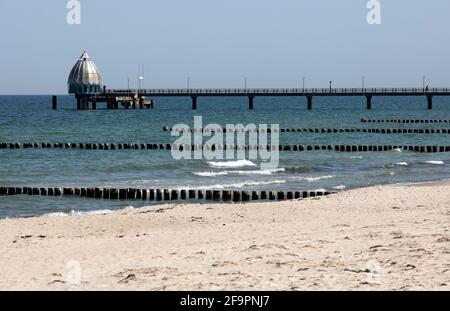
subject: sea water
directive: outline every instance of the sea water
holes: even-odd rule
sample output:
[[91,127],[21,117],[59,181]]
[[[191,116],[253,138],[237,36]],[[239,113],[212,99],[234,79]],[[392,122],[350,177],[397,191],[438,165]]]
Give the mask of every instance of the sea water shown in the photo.
[[[425,154],[399,151],[358,153],[318,152],[281,152],[279,168],[261,170],[257,160],[189,160],[175,161],[169,151],[129,150],[104,151],[100,150],[29,149],[0,150],[0,186],[59,187],[95,187],[191,189],[280,190],[298,191],[323,189],[337,191],[373,185],[442,180],[450,177],[450,153]],[[433,110],[427,110],[425,97],[374,97],[372,110],[366,110],[365,97],[315,97],[312,111],[307,111],[305,98],[285,97],[256,97],[253,111],[248,110],[247,98],[198,98],[198,110],[192,111],[190,98],[156,98],[156,107],[152,110],[106,110],[101,102],[96,111],[77,111],[74,98],[60,95],[58,111],[51,110],[51,96],[0,96],[0,142],[141,143],[171,143],[177,139],[161,129],[183,123],[193,126],[194,116],[202,116],[204,125],[211,123],[225,124],[278,124],[282,128],[411,128],[450,129],[450,123],[426,124],[361,123],[361,119],[450,119],[450,98],[435,96]],[[24,217],[47,214],[64,215],[114,210],[146,205],[150,202],[97,200],[76,197],[0,196],[0,217]],[[450,145],[450,134],[377,134],[376,133],[280,133],[280,144],[300,144],[421,145]]]

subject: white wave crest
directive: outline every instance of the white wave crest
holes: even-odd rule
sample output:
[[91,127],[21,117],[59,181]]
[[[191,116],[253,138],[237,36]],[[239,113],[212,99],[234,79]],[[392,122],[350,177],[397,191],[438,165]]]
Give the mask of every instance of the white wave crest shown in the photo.
[[248,160],[236,160],[238,161],[219,162],[208,162],[208,165],[212,167],[221,168],[234,168],[250,166],[256,166],[256,164]]
[[58,212],[45,214],[44,217],[60,217],[79,216],[100,215],[105,215],[113,213],[113,211],[111,210],[104,210],[84,211],[77,211],[73,210],[71,211],[66,213],[64,212]]
[[332,179],[337,177],[333,175],[327,175],[325,176],[309,177],[307,176],[297,177],[294,179],[301,181],[314,182],[326,179]]
[[209,172],[194,172],[193,174],[197,176],[206,177],[224,176],[231,175],[271,175],[277,173],[283,172],[285,171],[284,167],[279,169],[263,170],[251,170],[247,171],[243,170],[235,171],[229,171]]
[[334,187],[333,188],[337,190],[342,190],[348,188],[344,185],[339,185]]
[[444,161],[425,161],[425,163],[436,165],[443,165],[444,163]]
[[207,190],[214,190],[212,189],[218,190],[249,187],[264,185],[279,184],[283,184],[287,182],[284,180],[273,180],[271,181],[248,181],[239,183],[227,184],[221,184],[202,186],[198,186],[196,187],[194,186],[186,188],[187,187],[180,188],[180,190],[186,189]]

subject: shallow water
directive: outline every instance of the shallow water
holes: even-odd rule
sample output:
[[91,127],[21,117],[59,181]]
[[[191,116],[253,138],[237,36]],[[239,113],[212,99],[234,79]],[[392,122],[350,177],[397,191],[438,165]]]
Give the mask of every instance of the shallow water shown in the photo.
[[[279,169],[261,171],[258,161],[222,164],[225,160],[210,161],[204,160],[174,161],[168,151],[127,150],[103,151],[41,149],[0,150],[0,186],[57,186],[170,188],[183,189],[189,188],[265,190],[340,190],[369,185],[439,180],[450,177],[450,153],[422,154],[408,152],[358,153],[315,152],[281,153]],[[155,110],[76,111],[74,99],[67,96],[59,96],[59,110],[52,112],[50,96],[0,96],[0,142],[17,142],[168,143],[177,139],[162,131],[163,127],[183,123],[193,126],[193,116],[202,115],[204,124],[215,123],[222,125],[230,123],[279,124],[281,128],[450,128],[450,123],[432,124],[378,124],[360,123],[361,118],[380,119],[450,119],[450,99],[435,97],[433,111],[426,110],[426,99],[413,97],[375,97],[372,111],[365,110],[365,98],[315,98],[312,112],[306,110],[306,101],[302,98],[255,98],[255,110],[248,111],[246,98],[199,98],[197,111],[192,111],[190,100],[182,98],[156,98]],[[75,211],[113,210],[130,206],[139,207],[149,202],[106,201],[75,198],[16,197],[0,197],[0,218]],[[281,144],[333,144],[416,145],[450,145],[450,134],[424,134],[317,133],[281,133],[280,138]]]

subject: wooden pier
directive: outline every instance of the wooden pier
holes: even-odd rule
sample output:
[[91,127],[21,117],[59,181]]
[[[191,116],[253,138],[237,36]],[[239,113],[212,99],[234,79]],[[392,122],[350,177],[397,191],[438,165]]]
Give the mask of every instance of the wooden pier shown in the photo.
[[[152,98],[157,97],[190,97],[192,100],[192,109],[197,109],[197,101],[198,97],[248,97],[248,106],[250,110],[254,108],[254,101],[255,97],[306,97],[308,110],[312,109],[314,97],[322,97],[339,96],[366,97],[367,109],[371,109],[373,96],[417,96],[426,98],[427,107],[431,110],[433,107],[433,98],[437,96],[450,96],[450,88],[306,88],[282,88],[280,89],[260,88],[249,89],[247,89],[149,89],[137,91],[138,97],[144,96]],[[110,97],[119,97],[132,92],[136,92],[136,90],[111,89],[105,91],[103,96]]]
[[[184,89],[144,89],[141,85],[136,89],[108,89],[103,85],[100,73],[93,61],[85,51],[74,65],[68,77],[68,93],[75,96],[77,101],[77,110],[97,109],[97,103],[106,103],[106,109],[118,109],[120,104],[126,109],[139,109],[154,108],[154,97],[190,97],[192,101],[192,109],[197,110],[197,98],[202,97],[247,97],[250,111],[254,108],[255,97],[305,97],[308,111],[312,109],[314,97],[323,96],[366,97],[366,109],[372,109],[372,101],[375,96],[419,96],[425,99],[429,110],[433,109],[433,98],[437,96],[450,96],[450,88],[431,88],[427,86],[408,88],[333,88],[331,84],[329,88],[247,88],[235,89],[231,88],[219,89],[215,88],[199,89],[188,88]],[[57,96],[52,97],[52,109],[57,110]],[[150,97],[150,101],[145,100]]]
[[[192,101],[192,109],[197,110],[197,101],[199,97],[248,97],[248,107],[250,110],[254,109],[254,101],[256,97],[305,97],[307,100],[307,109],[311,110],[313,106],[313,97],[366,97],[366,109],[372,109],[372,104],[373,98],[377,96],[402,97],[414,96],[415,97],[423,97],[429,110],[433,110],[433,98],[439,96],[450,96],[450,88],[432,88],[428,89],[418,88],[312,88],[305,89],[287,88],[270,89],[268,88],[242,89],[151,89],[139,90],[117,89],[108,89],[104,88],[100,94],[92,95],[76,95],[77,105],[77,110],[97,109],[97,103],[106,103],[106,109],[119,109],[119,104],[125,109],[153,109],[155,105],[154,97],[190,97]],[[52,109],[57,110],[57,99],[55,95],[52,98]],[[146,98],[153,98],[147,101]]]

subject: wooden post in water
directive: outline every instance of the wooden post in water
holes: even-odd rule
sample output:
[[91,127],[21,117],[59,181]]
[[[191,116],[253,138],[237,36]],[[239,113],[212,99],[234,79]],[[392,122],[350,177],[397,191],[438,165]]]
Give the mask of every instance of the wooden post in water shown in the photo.
[[195,110],[197,109],[197,96],[191,96],[192,100],[192,109]]
[[57,110],[57,96],[52,96],[52,108],[53,110]]
[[428,110],[432,110],[433,106],[433,96],[431,95],[427,95],[428,106]]
[[367,103],[367,108],[368,110],[372,109],[372,95],[366,95]]
[[253,110],[254,106],[254,97],[253,95],[249,95],[248,97],[249,101],[249,110]]
[[77,110],[81,110],[81,99],[78,95],[76,98],[77,104]]
[[89,108],[89,100],[87,96],[83,96],[81,100],[82,102],[82,110],[88,110]]
[[312,103],[313,97],[312,95],[308,95],[307,98],[307,108],[308,110],[312,110]]

